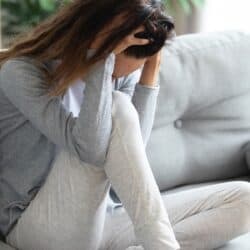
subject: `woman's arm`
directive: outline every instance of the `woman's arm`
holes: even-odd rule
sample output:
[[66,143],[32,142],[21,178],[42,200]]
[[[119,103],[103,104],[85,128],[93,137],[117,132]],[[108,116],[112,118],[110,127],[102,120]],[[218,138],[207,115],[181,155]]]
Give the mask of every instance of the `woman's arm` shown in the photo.
[[0,86],[5,94],[13,105],[39,130],[54,143],[65,148],[84,161],[98,166],[102,166],[105,160],[112,126],[111,107],[112,109],[112,76],[115,60],[115,54],[111,53],[104,60],[98,61],[84,79],[86,83],[84,91],[84,99],[82,103],[80,112],[78,117],[73,117],[72,113],[67,111],[61,102],[60,97],[49,97],[47,94],[47,89],[44,76],[40,69],[32,64],[32,61],[23,57],[7,60],[2,67],[0,73]]
[[142,136],[145,147],[146,147],[148,140],[150,136],[154,121],[154,119],[157,103],[157,98],[160,90],[160,86],[157,82],[151,85],[153,86],[142,84],[139,72],[141,71],[137,70],[132,73],[124,78],[124,81],[122,86],[119,90],[127,94],[131,100],[135,107],[138,113],[139,117]]
[[123,85],[120,90],[128,94],[130,97],[139,115],[140,124],[143,140],[145,147],[147,146],[147,143],[150,136],[154,121],[154,119],[157,103],[157,98],[159,93],[160,87],[158,83],[159,69],[160,69],[161,53],[162,49],[159,52],[148,58],[144,65],[139,80],[138,75],[139,70],[135,71],[125,78],[125,81]]

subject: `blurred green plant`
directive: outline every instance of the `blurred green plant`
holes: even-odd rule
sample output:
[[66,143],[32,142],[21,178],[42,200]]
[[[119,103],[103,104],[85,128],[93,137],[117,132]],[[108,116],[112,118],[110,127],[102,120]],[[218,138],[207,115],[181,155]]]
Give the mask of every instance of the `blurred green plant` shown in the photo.
[[2,32],[4,36],[14,36],[24,31],[25,31],[34,26],[47,17],[56,11],[60,4],[66,4],[71,0],[0,0],[1,8]]
[[[17,34],[37,24],[44,19],[57,10],[60,4],[64,4],[69,2],[71,0],[0,0],[0,2],[2,9],[2,31],[4,35],[10,35]],[[206,0],[162,0],[165,5],[171,10],[176,2],[186,14],[190,14],[192,10],[192,5],[198,8],[202,7]]]
[[175,12],[174,7],[175,4],[178,4],[183,11],[184,13],[188,15],[192,13],[193,5],[196,8],[200,8],[204,6],[206,0],[163,0],[163,2],[170,11]]
[[[2,34],[5,40],[11,39],[13,37],[18,34],[28,30],[52,14],[58,9],[61,4],[66,4],[72,0],[0,0],[1,12],[1,16]],[[192,12],[192,6],[199,8],[203,6],[206,0],[162,0],[171,13],[175,13],[174,5],[178,4],[184,12],[184,13],[189,14]]]

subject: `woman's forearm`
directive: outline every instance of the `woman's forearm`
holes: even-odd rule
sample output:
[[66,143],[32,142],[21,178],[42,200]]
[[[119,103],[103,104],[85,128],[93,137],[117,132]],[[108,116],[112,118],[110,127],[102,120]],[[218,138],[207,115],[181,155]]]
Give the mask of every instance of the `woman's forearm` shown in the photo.
[[157,85],[159,72],[160,67],[161,55],[161,51],[160,51],[148,59],[144,65],[140,79],[140,84],[148,86],[153,87]]
[[138,113],[139,117],[142,135],[142,136],[145,148],[146,146],[150,136],[154,121],[154,119],[157,103],[157,98],[159,93],[160,85],[154,86],[156,87],[143,84],[137,83],[135,87],[135,89],[134,93],[132,97],[132,102],[134,105]]
[[157,86],[158,85],[157,81],[158,83],[159,66],[155,64],[156,65],[149,64],[145,64],[143,68],[142,73],[140,78],[139,83],[146,86],[153,87]]

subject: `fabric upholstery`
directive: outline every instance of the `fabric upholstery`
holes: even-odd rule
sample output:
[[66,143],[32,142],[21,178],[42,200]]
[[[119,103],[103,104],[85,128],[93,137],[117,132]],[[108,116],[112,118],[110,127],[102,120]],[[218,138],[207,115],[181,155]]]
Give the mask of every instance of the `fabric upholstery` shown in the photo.
[[250,34],[234,30],[230,31],[193,34],[177,36],[173,42],[168,44],[164,47],[159,78],[161,89],[159,94],[154,126],[146,149],[149,160],[158,184],[161,190],[166,190],[181,185],[248,175],[249,171],[246,162],[245,151],[249,148],[250,132],[250,71],[249,67],[250,57]]
[[0,241],[0,250],[13,250],[15,249],[10,246]]

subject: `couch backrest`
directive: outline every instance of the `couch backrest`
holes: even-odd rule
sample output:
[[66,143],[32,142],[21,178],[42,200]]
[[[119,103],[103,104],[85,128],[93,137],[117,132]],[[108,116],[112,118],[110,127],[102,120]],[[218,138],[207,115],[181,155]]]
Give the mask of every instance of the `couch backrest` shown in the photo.
[[250,34],[235,30],[206,33],[202,33],[177,36],[171,43],[167,43],[163,49],[159,78],[160,90],[154,125],[146,150],[154,174],[160,189],[165,190],[181,185],[192,183],[236,177],[249,174],[245,156],[246,148],[250,139]]

